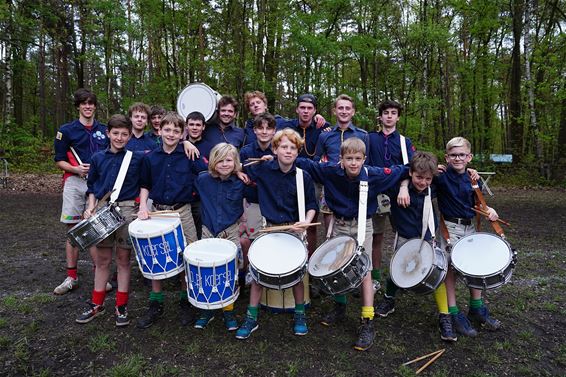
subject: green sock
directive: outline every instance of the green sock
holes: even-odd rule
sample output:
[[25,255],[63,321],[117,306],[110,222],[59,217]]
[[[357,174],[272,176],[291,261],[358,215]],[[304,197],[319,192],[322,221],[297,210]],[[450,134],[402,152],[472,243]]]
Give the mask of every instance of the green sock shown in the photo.
[[295,307],[295,313],[300,313],[304,314],[305,312],[305,305],[303,304],[296,304]]
[[258,314],[259,308],[256,306],[248,306],[247,311],[247,315],[251,317],[255,320],[257,320],[258,316]]
[[161,304],[163,304],[164,300],[164,296],[163,292],[157,292],[151,291],[150,294],[150,301],[156,301],[160,303]]
[[386,296],[388,296],[390,298],[394,298],[399,288],[399,287],[395,285],[391,278],[388,278],[386,282]]
[[459,312],[459,310],[457,306],[449,306],[448,310],[450,314],[458,314]]
[[372,269],[371,274],[372,280],[375,280],[380,281],[381,279],[381,269]]
[[336,295],[334,296],[334,300],[337,304],[338,303],[346,305],[347,303],[347,296],[345,295]]
[[188,300],[188,295],[186,290],[183,290],[179,291],[179,297],[180,301],[183,301]]
[[482,307],[483,306],[483,302],[482,298],[476,299],[474,299],[470,298],[469,302],[470,308],[477,309]]

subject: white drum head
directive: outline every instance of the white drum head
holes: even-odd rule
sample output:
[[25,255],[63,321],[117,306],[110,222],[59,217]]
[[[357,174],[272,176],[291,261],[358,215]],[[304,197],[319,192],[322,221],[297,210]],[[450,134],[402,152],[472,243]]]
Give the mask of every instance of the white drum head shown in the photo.
[[187,115],[194,111],[198,111],[203,114],[204,117],[207,121],[212,118],[216,110],[218,97],[220,95],[207,85],[202,83],[193,83],[184,88],[179,95],[177,99],[177,112],[186,120]]
[[511,256],[508,244],[502,239],[495,235],[487,233],[477,233],[461,238],[454,246],[451,253],[451,262],[456,269],[466,274],[473,276],[488,276],[504,269],[510,264]]
[[248,254],[249,262],[258,270],[267,274],[278,275],[292,272],[303,265],[306,261],[307,257],[307,253],[303,242],[296,237],[288,233],[279,232],[277,233],[270,233],[259,237],[252,242]]
[[328,240],[316,249],[309,261],[309,274],[315,277],[325,276],[342,268],[352,257],[356,251],[358,245],[356,240],[349,236],[341,235]]
[[166,217],[155,217],[145,220],[136,219],[130,223],[128,230],[130,235],[135,238],[147,238],[164,235],[172,231],[181,224],[180,218],[178,214],[173,214],[176,216]]
[[390,271],[391,277],[395,284],[401,288],[410,288],[415,286],[424,280],[430,271],[434,260],[434,254],[432,246],[428,242],[424,242],[420,239],[410,239],[396,251],[391,260]]
[[225,264],[235,259],[237,254],[237,246],[231,241],[225,239],[213,238],[199,240],[188,245],[183,252],[185,262],[191,265],[206,267],[211,267]]

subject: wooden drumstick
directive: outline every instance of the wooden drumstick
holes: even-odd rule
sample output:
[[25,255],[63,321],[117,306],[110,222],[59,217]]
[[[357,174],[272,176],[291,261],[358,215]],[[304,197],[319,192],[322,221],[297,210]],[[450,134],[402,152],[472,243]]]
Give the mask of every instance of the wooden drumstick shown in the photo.
[[445,349],[441,349],[431,353],[418,357],[410,361],[406,362],[402,364],[404,366],[409,365],[416,362],[427,358],[433,356],[437,354],[445,351]]
[[244,164],[243,163],[243,167],[245,167],[257,164],[263,162],[263,160],[253,160],[255,161],[248,162]]
[[444,349],[443,349],[434,356],[426,363],[420,368],[415,372],[415,374],[419,374],[421,372],[438,359],[445,351]]
[[[280,231],[289,230],[295,227],[295,225],[281,225],[283,226],[278,226],[266,227],[259,230],[259,232],[265,232]],[[313,223],[298,225],[298,227],[307,227],[321,225],[321,224],[322,223],[318,222],[317,223]]]
[[[489,217],[489,213],[483,210],[472,207],[470,208],[477,213],[478,213],[485,216],[485,217]],[[511,226],[510,223],[507,222],[501,219],[498,219],[494,221],[496,221],[508,226]]]

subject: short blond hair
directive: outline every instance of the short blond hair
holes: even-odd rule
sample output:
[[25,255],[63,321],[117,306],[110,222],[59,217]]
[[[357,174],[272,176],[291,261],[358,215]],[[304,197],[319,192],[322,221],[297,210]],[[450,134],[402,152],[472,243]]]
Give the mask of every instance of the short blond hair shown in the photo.
[[466,138],[462,137],[455,137],[448,141],[446,145],[446,152],[448,152],[452,149],[456,147],[466,147],[470,153],[471,151],[471,144]]
[[210,153],[209,158],[208,170],[210,175],[214,177],[219,177],[215,170],[217,164],[224,160],[228,157],[232,157],[234,161],[235,165],[234,169],[233,174],[237,172],[241,171],[241,166],[240,161],[239,154],[237,150],[233,145],[226,143],[220,143],[213,147]]
[[352,107],[355,111],[356,107],[353,98],[348,95],[344,94],[340,94],[334,101],[333,107],[336,108],[338,100],[344,100],[349,101],[352,105]]
[[277,149],[279,146],[283,137],[287,137],[297,148],[299,150],[303,147],[304,141],[300,135],[297,132],[290,128],[286,128],[276,132],[272,140],[273,149]]
[[352,137],[347,139],[341,144],[340,151],[340,155],[343,156],[347,154],[360,153],[365,157],[366,155],[366,147],[364,142],[360,139],[356,137]]
[[249,91],[244,94],[244,102],[247,110],[249,110],[249,104],[251,100],[252,99],[256,97],[263,101],[267,107],[268,102],[266,96],[263,92],[259,91]]

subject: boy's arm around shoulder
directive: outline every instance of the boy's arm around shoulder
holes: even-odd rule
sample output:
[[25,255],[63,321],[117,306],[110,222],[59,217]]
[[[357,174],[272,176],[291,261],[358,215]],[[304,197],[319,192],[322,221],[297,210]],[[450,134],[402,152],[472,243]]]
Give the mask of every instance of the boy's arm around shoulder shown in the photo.
[[395,185],[403,179],[408,178],[409,167],[402,165],[394,165],[389,168],[385,168],[368,166],[363,167],[368,169],[368,184],[373,185],[379,185],[379,190],[377,191],[383,192],[389,189]]

